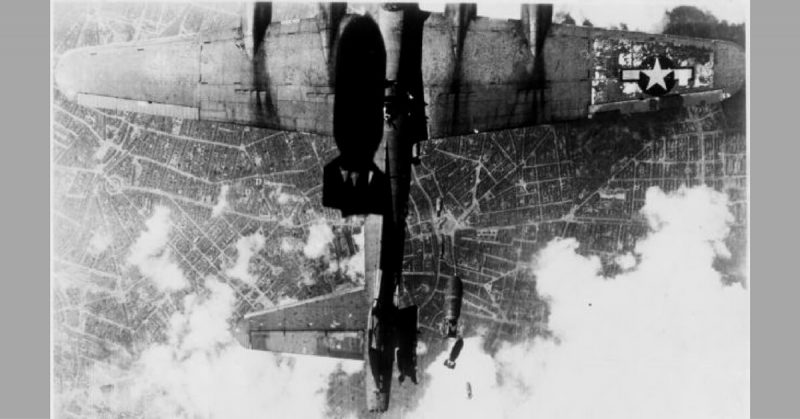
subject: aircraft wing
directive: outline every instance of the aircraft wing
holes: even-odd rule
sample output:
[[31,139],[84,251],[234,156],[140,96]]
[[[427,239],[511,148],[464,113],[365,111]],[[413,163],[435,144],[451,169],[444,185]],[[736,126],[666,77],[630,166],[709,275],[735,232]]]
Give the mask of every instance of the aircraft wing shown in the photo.
[[[423,46],[423,77],[431,138],[435,138],[585,118],[601,112],[616,111],[624,113],[652,111],[669,106],[719,102],[741,89],[745,81],[745,51],[733,42],[552,24],[537,52],[537,37],[527,34],[521,21],[474,18],[460,41],[451,34],[458,31],[441,15],[432,15],[426,22]],[[660,73],[652,73],[655,59],[659,61]],[[651,83],[647,73],[660,77]]]
[[325,21],[313,18],[271,23],[264,30],[265,36],[261,44],[253,44],[251,37],[257,36],[237,28],[214,32],[203,32],[191,35],[75,49],[60,56],[55,75],[56,81],[60,89],[68,98],[86,106],[190,119],[235,123],[284,130],[311,132],[332,136],[333,93],[329,67],[329,49],[325,44]]
[[236,335],[241,344],[249,349],[360,360],[364,360],[364,346],[369,304],[363,288],[336,293],[258,312],[249,313],[237,324]]
[[[429,138],[435,138],[583,118],[606,111],[632,112],[649,111],[672,105],[720,101],[741,89],[745,79],[744,49],[730,42],[553,24],[534,6],[523,6],[520,19],[503,20],[476,16],[472,5],[454,5],[442,12],[423,15],[421,54],[422,85]],[[336,53],[341,47],[344,28],[359,15],[345,4],[326,4],[299,16],[258,5],[246,15],[253,17],[236,28],[187,36],[77,49],[60,56],[56,72],[56,83],[68,97],[87,106],[184,118],[245,124],[275,129],[333,135]],[[378,4],[360,13],[377,14]]]

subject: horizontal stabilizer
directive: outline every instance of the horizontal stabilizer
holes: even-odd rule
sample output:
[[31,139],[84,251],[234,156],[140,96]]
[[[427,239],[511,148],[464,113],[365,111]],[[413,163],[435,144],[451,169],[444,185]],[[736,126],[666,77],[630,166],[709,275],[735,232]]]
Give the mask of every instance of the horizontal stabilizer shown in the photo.
[[367,312],[369,304],[363,288],[326,295],[258,312],[247,313],[243,319],[248,322],[250,331],[315,331],[319,330],[328,331],[353,331],[366,329]]
[[364,359],[363,352],[369,305],[364,288],[332,294],[258,312],[249,313],[237,324],[237,336],[242,345],[250,349],[351,359]]

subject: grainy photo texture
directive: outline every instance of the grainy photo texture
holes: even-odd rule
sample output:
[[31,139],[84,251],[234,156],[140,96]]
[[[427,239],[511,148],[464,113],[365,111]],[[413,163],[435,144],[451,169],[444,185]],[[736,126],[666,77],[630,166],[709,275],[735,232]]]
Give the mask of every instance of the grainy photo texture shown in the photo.
[[59,418],[498,418],[749,418],[750,346],[746,28],[748,3],[711,0],[693,3],[458,4],[59,2],[53,3],[52,208],[53,415]]

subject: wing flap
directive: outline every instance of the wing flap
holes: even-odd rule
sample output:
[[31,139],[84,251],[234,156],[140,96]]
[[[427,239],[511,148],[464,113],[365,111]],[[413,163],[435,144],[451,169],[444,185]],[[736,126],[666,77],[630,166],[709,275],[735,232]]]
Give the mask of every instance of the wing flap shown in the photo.
[[120,112],[137,112],[191,120],[195,120],[200,119],[198,108],[194,107],[144,101],[132,100],[114,97],[77,93],[76,102],[81,105],[95,108],[108,109]]

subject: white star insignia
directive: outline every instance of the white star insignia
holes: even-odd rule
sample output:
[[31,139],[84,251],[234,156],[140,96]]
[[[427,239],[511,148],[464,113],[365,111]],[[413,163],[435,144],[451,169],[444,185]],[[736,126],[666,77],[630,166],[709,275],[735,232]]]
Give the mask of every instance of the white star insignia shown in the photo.
[[667,88],[665,80],[665,77],[674,71],[671,69],[662,69],[660,66],[660,60],[656,57],[655,63],[652,69],[648,70],[639,70],[643,73],[649,78],[648,84],[645,90],[648,90],[655,85],[659,85],[666,90]]

